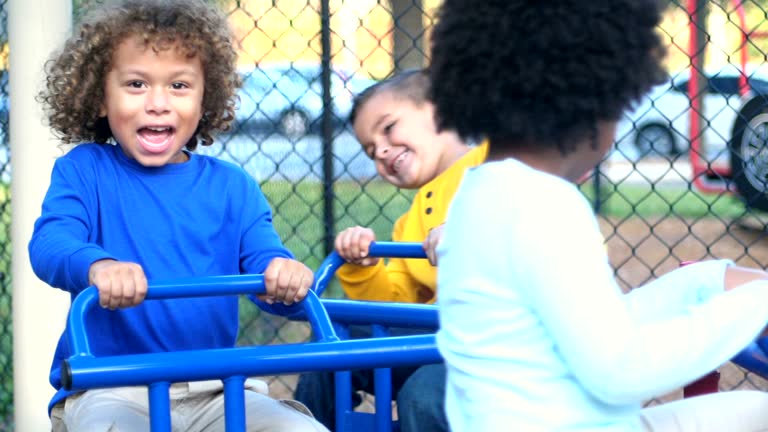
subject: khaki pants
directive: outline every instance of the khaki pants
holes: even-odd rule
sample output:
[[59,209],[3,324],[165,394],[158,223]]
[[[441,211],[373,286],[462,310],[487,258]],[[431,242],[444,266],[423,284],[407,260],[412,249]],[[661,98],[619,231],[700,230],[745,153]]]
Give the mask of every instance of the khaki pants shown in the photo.
[[734,390],[693,397],[672,402],[648,408],[642,410],[641,417],[646,432],[757,432],[768,431],[768,393],[757,391],[738,391]]
[[[149,416],[148,389],[142,386],[91,390],[71,396],[54,406],[51,414],[52,432],[141,432],[150,430]],[[172,430],[180,432],[220,432],[225,429],[223,384],[219,381],[204,381],[206,382],[177,383],[170,386],[171,418]],[[248,432],[306,432],[327,431],[302,404],[291,400],[277,400],[268,396],[266,383],[258,380],[245,380],[246,428]]]

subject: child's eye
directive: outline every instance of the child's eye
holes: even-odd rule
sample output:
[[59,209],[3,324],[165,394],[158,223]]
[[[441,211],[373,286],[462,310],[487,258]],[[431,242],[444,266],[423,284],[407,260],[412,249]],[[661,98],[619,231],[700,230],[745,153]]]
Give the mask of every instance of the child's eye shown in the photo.
[[373,160],[374,159],[375,149],[375,145],[368,145],[370,146],[366,146],[364,150],[365,154],[371,159]]
[[138,89],[144,87],[144,83],[141,81],[138,80],[128,81],[127,86],[129,87]]
[[389,135],[394,126],[395,126],[396,122],[393,122],[386,124],[383,130],[385,135]]
[[186,83],[180,82],[176,82],[171,85],[172,89],[176,90],[180,90],[185,89],[189,87]]

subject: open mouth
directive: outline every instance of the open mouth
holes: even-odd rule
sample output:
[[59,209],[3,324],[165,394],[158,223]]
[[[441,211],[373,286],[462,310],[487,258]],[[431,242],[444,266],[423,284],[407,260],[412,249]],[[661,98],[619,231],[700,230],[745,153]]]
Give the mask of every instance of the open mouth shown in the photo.
[[404,150],[403,152],[398,155],[394,158],[392,160],[390,163],[390,172],[397,174],[399,171],[402,164],[406,157],[410,152],[409,150]]
[[173,140],[175,129],[169,126],[152,126],[150,127],[144,127],[138,130],[137,134],[139,143],[143,149],[151,153],[159,153],[163,152],[169,148]]

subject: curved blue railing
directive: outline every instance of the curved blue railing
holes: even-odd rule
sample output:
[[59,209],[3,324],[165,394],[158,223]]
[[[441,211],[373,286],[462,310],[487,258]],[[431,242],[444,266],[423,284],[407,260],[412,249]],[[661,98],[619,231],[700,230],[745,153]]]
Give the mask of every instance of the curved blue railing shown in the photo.
[[[426,258],[426,254],[421,243],[413,242],[372,242],[369,248],[369,256],[374,257],[405,258]],[[340,267],[346,262],[336,251],[332,251],[320,265],[315,274],[313,289],[318,296],[323,293],[334,276],[336,271]]]
[[[360,302],[340,300],[320,300],[320,295],[343,262],[337,253],[331,253],[316,272],[314,285],[303,301],[295,305],[296,313],[308,321],[317,342],[307,343],[139,354],[95,357],[90,349],[85,324],[87,313],[98,305],[98,290],[94,287],[85,288],[73,301],[68,319],[67,338],[73,355],[62,364],[62,385],[69,390],[86,390],[91,388],[145,385],[149,387],[150,409],[150,427],[153,432],[170,431],[169,383],[218,379],[224,382],[226,432],[245,430],[243,383],[246,377],[317,371],[342,371],[437,363],[443,361],[437,350],[434,334],[351,340],[339,340],[331,320],[344,323],[374,323],[378,326],[411,326],[437,329],[437,309],[430,305]],[[248,294],[265,294],[264,275],[233,275],[180,279],[150,282],[145,300]],[[385,257],[424,258],[425,254],[420,243],[377,242],[370,246],[371,256]],[[383,410],[382,421],[377,421],[376,430],[385,430],[391,422],[388,411]]]
[[760,376],[765,379],[768,379],[768,356],[764,348],[768,342],[768,338],[763,337],[754,342],[751,343],[731,360],[732,362],[745,369]]
[[[252,294],[256,295],[265,293],[263,274],[246,275],[217,276],[159,281],[152,282],[148,288],[146,300],[161,299]],[[73,355],[91,355],[84,323],[85,317],[90,309],[94,308],[98,303],[98,289],[92,286],[87,288],[76,297],[72,304],[68,320],[68,337],[72,350]],[[320,340],[328,341],[337,339],[329,318],[317,295],[309,293],[303,302],[298,303],[308,317],[314,318],[310,321],[313,332],[318,335]]]

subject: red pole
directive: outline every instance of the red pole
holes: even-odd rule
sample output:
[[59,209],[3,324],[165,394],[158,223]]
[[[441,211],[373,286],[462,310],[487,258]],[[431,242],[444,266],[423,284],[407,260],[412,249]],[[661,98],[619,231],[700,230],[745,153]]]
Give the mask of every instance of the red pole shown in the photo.
[[688,87],[688,96],[691,104],[691,108],[689,112],[689,130],[690,146],[689,157],[691,162],[693,174],[693,181],[697,188],[706,191],[706,184],[702,181],[702,177],[706,174],[705,164],[700,155],[700,151],[701,145],[700,140],[701,132],[700,119],[701,105],[699,96],[700,92],[698,69],[701,65],[700,53],[698,51],[698,33],[699,29],[698,14],[698,0],[687,0],[687,9],[689,16],[689,31],[688,54],[690,61],[690,69]]
[[746,18],[743,6],[743,0],[734,0],[735,8],[739,19],[740,35],[740,62],[739,91],[740,96],[744,96],[749,90],[747,79],[747,65],[748,57],[746,25]]
[[707,182],[709,175],[714,174],[726,175],[730,173],[714,169],[702,155],[702,119],[703,115],[701,74],[703,73],[706,44],[699,37],[706,27],[706,23],[702,19],[708,15],[702,12],[702,8],[706,8],[706,0],[687,0],[687,9],[689,16],[689,32],[688,55],[690,62],[690,73],[688,85],[688,95],[691,106],[689,113],[689,130],[690,146],[689,157],[691,164],[693,177],[692,182],[697,189],[706,193],[720,193],[728,189],[728,185],[723,185],[722,182],[712,183]]

